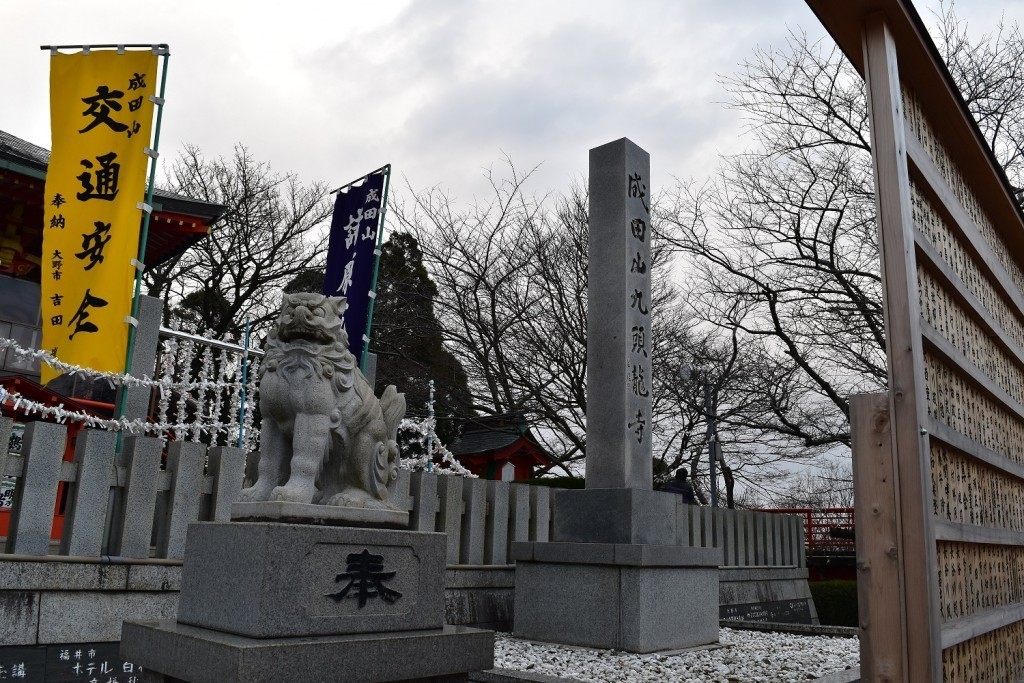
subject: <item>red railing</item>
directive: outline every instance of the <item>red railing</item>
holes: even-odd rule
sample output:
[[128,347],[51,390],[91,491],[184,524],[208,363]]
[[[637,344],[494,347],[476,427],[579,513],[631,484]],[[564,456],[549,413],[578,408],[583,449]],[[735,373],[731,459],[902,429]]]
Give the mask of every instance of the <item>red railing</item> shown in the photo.
[[805,542],[808,557],[825,552],[831,553],[840,552],[855,553],[855,542],[854,537],[855,521],[853,508],[828,508],[817,510],[806,508],[793,508],[789,509],[765,509],[764,512],[802,516],[804,520]]

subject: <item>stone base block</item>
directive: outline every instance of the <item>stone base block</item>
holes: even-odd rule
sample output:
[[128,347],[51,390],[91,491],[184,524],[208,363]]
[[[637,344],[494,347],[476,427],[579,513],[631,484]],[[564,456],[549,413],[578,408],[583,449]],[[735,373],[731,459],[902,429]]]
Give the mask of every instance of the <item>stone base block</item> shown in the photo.
[[718,642],[718,564],[722,555],[719,549],[601,544],[525,543],[515,545],[516,573],[514,635],[527,639],[640,653],[680,649]]
[[245,521],[265,521],[379,528],[404,529],[408,527],[409,512],[405,511],[309,504],[281,501],[265,501],[261,502],[237,502],[232,504],[231,513],[232,520]]
[[808,572],[807,568],[791,567],[727,567],[720,570],[719,594],[720,598],[720,620],[730,620],[817,625],[819,621],[807,581]]
[[443,626],[445,551],[446,534],[436,533],[272,523],[200,522],[189,525],[178,615],[178,622],[256,638],[267,638],[431,629]]
[[557,490],[554,495],[552,540],[558,542],[624,544],[657,544],[670,545],[675,543],[675,520],[678,495],[647,489],[603,489]]
[[451,625],[431,630],[303,638],[253,639],[180,624],[172,621],[125,622],[121,638],[121,656],[143,667],[149,675],[158,674],[157,680],[199,683],[279,683],[283,681],[330,681],[334,683],[365,683],[438,679],[493,667],[493,632]]

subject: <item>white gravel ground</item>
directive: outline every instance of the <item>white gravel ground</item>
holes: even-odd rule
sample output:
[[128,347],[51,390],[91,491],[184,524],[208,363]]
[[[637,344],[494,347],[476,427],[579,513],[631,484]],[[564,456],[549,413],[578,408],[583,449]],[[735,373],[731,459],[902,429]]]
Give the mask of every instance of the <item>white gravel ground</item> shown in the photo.
[[859,662],[859,646],[856,638],[802,636],[780,633],[736,630],[723,627],[720,632],[720,648],[690,651],[672,655],[641,655],[525,641],[500,633],[495,636],[495,667],[544,674],[590,682],[618,682],[753,683],[803,682],[857,666]]

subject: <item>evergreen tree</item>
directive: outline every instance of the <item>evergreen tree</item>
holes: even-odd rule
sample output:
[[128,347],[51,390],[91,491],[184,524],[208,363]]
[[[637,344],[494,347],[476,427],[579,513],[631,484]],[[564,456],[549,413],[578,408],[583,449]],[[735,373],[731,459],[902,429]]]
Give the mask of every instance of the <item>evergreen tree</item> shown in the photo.
[[409,233],[399,232],[393,234],[382,246],[370,350],[378,355],[376,381],[378,388],[392,383],[406,395],[408,417],[426,417],[428,413],[429,381],[434,380],[437,433],[443,443],[451,443],[458,435],[457,422],[472,414],[466,374],[460,362],[443,344],[441,328],[434,311],[434,303],[438,290],[423,264],[423,256],[417,240]]

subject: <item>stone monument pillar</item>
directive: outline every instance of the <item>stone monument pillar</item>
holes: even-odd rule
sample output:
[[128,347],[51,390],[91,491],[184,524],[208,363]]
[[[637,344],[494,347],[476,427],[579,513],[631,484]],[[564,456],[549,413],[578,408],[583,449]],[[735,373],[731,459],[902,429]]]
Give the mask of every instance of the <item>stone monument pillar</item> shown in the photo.
[[405,398],[390,385],[378,400],[350,354],[340,318],[346,308],[344,299],[312,294],[285,294],[280,320],[269,339],[260,379],[260,407],[263,423],[259,477],[232,507],[232,522],[198,522],[189,526],[177,621],[124,622],[121,655],[145,668],[148,683],[180,681],[227,683],[430,681],[444,683],[468,680],[468,672],[493,667],[493,633],[444,623],[445,534],[401,530],[409,521],[405,496],[394,490],[398,475],[397,426],[405,413]]
[[675,519],[681,499],[673,494],[653,491],[651,436],[651,342],[650,205],[649,154],[625,138],[590,150],[590,231],[588,279],[587,431],[586,489],[555,492],[552,543],[514,543],[512,557],[516,560],[515,635],[538,640],[640,652],[684,648],[718,641],[718,570],[722,549],[677,546]]

